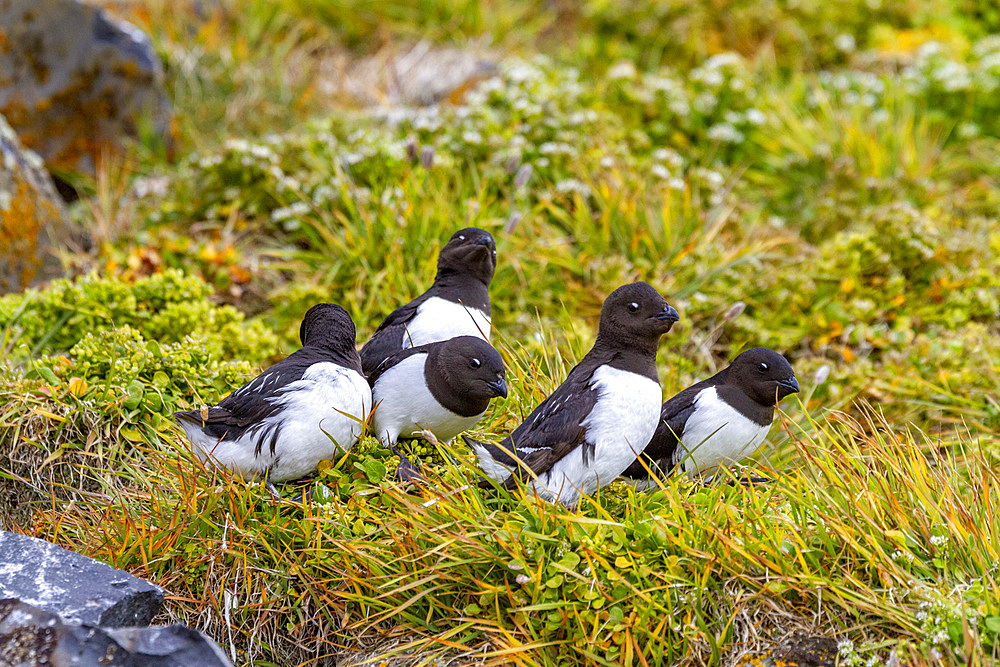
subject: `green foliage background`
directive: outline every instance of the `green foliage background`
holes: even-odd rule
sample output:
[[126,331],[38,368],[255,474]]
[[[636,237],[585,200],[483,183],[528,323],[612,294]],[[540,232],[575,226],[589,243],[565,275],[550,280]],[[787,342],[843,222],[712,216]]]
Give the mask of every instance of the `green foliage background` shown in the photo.
[[[166,616],[205,628],[242,664],[332,664],[336,659],[505,664],[746,664],[795,629],[840,640],[842,664],[994,664],[1000,645],[998,433],[1000,429],[1000,20],[992,3],[972,0],[581,2],[227,0],[214,3],[148,1],[117,8],[149,32],[164,59],[176,113],[178,160],[170,162],[154,140],[77,186],[85,196],[73,213],[97,235],[97,250],[72,262],[98,270],[0,301],[0,446],[10,460],[0,472],[2,524],[69,546],[159,582],[171,591]],[[717,370],[746,346],[774,346],[792,359],[804,392],[788,402],[764,449],[780,478],[768,487],[746,488],[672,480],[648,495],[613,485],[572,512],[516,497],[490,501],[469,487],[473,466],[454,467],[430,444],[410,451],[436,471],[430,491],[411,495],[391,482],[395,458],[370,438],[316,476],[312,505],[277,504],[260,488],[198,465],[169,416],[173,410],[211,404],[297,345],[298,318],[316,301],[340,302],[354,316],[361,343],[387,313],[428,286],[438,250],[455,228],[470,224],[491,230],[501,261],[491,290],[498,346],[507,362],[511,396],[493,406],[475,435],[500,438],[556,386],[592,342],[602,297],[622,283],[643,278],[658,287],[683,315],[661,347],[659,366],[665,396]],[[420,109],[363,109],[325,91],[330,61],[407,48],[421,37],[442,44],[487,44],[500,70],[452,103]]]

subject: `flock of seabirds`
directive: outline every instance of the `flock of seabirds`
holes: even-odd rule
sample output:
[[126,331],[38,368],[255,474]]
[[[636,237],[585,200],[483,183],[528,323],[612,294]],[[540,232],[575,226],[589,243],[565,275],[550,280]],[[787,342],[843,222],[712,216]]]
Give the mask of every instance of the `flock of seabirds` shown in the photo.
[[[369,421],[377,438],[400,457],[397,480],[419,480],[419,470],[396,449],[397,440],[431,436],[445,444],[480,422],[493,398],[508,396],[504,363],[490,341],[491,313],[488,289],[498,261],[494,239],[483,229],[467,228],[457,231],[439,253],[436,279],[430,289],[388,315],[358,354],[355,329],[351,316],[339,305],[324,303],[309,308],[299,329],[302,347],[211,407],[175,413],[200,459],[212,461],[247,479],[258,478],[268,483],[298,479],[315,471],[319,464],[351,449]],[[736,462],[760,446],[770,429],[777,401],[800,390],[793,369],[781,354],[760,347],[744,351],[724,370],[687,388],[663,404],[655,360],[659,340],[680,316],[651,285],[638,281],[615,289],[603,303],[595,343],[562,384],[498,445],[464,438],[486,476],[479,483],[485,488],[523,489],[544,499],[573,507],[585,496],[621,477],[641,488],[656,488],[658,478],[676,471],[694,475]]]

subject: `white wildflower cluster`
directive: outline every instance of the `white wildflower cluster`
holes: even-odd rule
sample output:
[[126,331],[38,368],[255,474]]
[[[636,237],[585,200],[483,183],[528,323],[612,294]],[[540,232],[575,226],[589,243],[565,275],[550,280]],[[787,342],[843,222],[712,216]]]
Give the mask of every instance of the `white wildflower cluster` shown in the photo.
[[[310,211],[310,204],[304,201],[300,201],[292,203],[288,206],[275,209],[272,211],[270,217],[273,222],[279,222],[292,221],[304,215]],[[285,227],[290,230],[295,228],[299,225],[287,225],[286,223]]]
[[892,559],[897,561],[904,560],[909,563],[915,562],[915,556],[908,550],[902,550],[898,549],[893,551],[890,555]]
[[944,45],[934,42],[928,42],[920,47],[912,63],[903,69],[900,77],[904,90],[911,96],[922,99],[930,110],[958,123],[957,132],[961,138],[975,137],[985,130],[995,134],[1000,124],[1000,97],[996,94],[1000,86],[1000,36],[994,35],[977,42],[963,59],[949,53]]
[[591,197],[591,189],[588,185],[577,179],[570,178],[559,181],[555,185],[556,191],[563,194],[569,194],[573,193],[578,194],[585,198]]
[[946,535],[932,535],[929,539],[931,544],[938,547],[946,545],[949,541],[949,537]]

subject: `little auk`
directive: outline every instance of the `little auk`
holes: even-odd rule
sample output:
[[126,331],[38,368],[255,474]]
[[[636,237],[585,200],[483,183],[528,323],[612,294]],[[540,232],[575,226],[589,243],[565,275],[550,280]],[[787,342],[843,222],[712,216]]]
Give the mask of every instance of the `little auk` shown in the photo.
[[372,405],[371,390],[363,374],[359,356],[355,348],[355,326],[349,314],[339,305],[325,303],[313,306],[306,314],[300,328],[302,347],[223,399],[217,406],[174,413],[175,417],[191,441],[200,460],[211,459],[245,478],[257,477],[268,483],[299,478],[316,470],[318,464],[350,449],[358,440]]
[[713,376],[687,388],[663,403],[658,427],[640,457],[625,470],[623,477],[641,489],[656,488],[656,481],[650,477],[649,469],[659,476],[678,470],[691,476],[735,463],[756,449],[763,441],[769,431],[777,401],[800,390],[793,368],[781,354],[767,348],[754,348],[741,352],[729,366]]
[[375,407],[373,422],[376,437],[401,458],[396,479],[411,481],[420,477],[415,468],[394,446],[398,439],[420,437],[424,431],[430,431],[439,442],[447,443],[460,433],[476,425],[484,415],[492,398],[507,396],[504,365],[499,353],[484,339],[473,336],[460,336],[446,340],[412,347],[392,354],[369,378]]
[[617,288],[605,301],[601,311],[597,338],[592,348],[558,388],[536,408],[512,434],[498,445],[465,440],[475,453],[484,472],[508,489],[514,489],[520,480],[530,480],[529,487],[542,498],[569,506],[577,505],[582,495],[591,493],[615,480],[645,447],[657,427],[662,394],[658,379],[655,358],[659,339],[679,318],[677,311],[648,283],[638,282]]
[[486,231],[471,227],[458,230],[439,253],[437,274],[432,286],[417,298],[398,308],[385,318],[371,338],[363,347],[360,353],[364,372],[368,376],[377,371],[378,367],[397,351],[465,335],[476,336],[488,341],[490,337],[491,313],[488,288],[496,266],[496,247],[493,237]]

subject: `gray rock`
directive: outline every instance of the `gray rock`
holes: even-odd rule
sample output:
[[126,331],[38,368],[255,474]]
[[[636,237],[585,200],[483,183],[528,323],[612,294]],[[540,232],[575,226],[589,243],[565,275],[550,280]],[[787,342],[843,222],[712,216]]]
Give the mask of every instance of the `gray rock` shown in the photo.
[[756,665],[760,667],[836,667],[839,655],[838,643],[836,639],[828,637],[795,632],[770,649],[752,656],[748,656],[739,664],[750,665]]
[[70,623],[84,623],[109,627],[147,625],[164,602],[164,589],[100,562],[33,537],[0,531],[0,598],[14,598],[57,614]]
[[62,271],[61,263],[53,251],[55,247],[67,245],[78,233],[68,220],[66,212],[40,157],[33,152],[22,147],[17,136],[0,115],[0,293],[19,291],[42,280],[59,276]]
[[137,137],[147,117],[158,136],[169,143],[169,107],[163,82],[163,68],[147,36],[134,25],[110,16],[106,11],[74,0],[0,0],[0,110],[26,146],[40,154],[50,169],[61,169],[95,175],[95,163],[103,151],[119,152],[126,137]]
[[144,628],[123,628],[110,630],[87,625],[67,624],[57,615],[15,599],[1,599],[0,604],[0,652],[6,665],[69,667],[111,666],[138,667],[232,667],[230,660],[212,640],[202,633],[182,625],[161,626]]
[[459,103],[464,93],[480,81],[498,75],[498,69],[491,56],[472,48],[466,49],[436,46],[427,41],[422,41],[403,51],[388,48],[348,66],[341,82],[344,92],[362,104],[390,106],[426,106],[445,101]]

